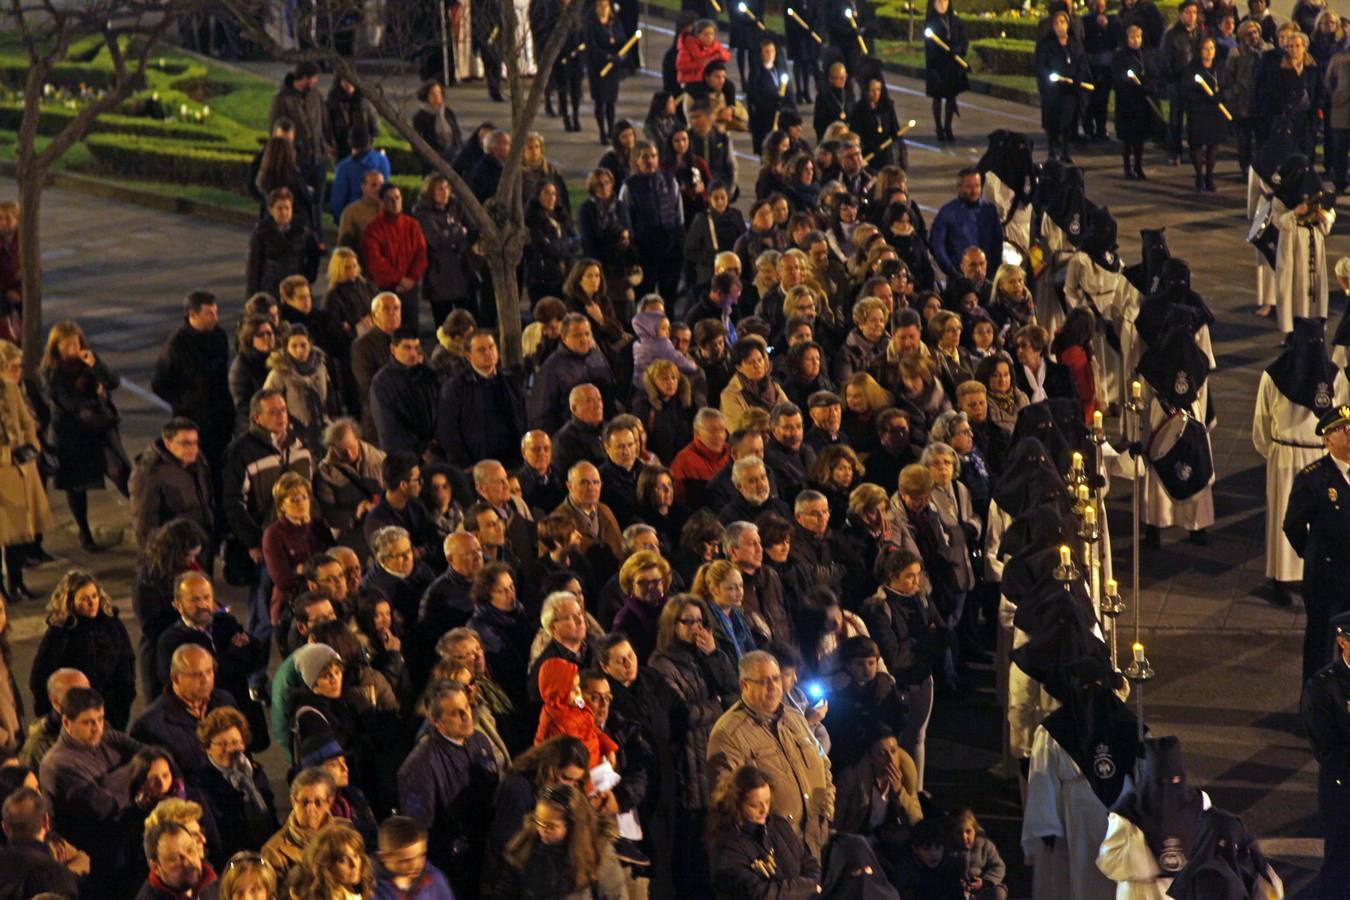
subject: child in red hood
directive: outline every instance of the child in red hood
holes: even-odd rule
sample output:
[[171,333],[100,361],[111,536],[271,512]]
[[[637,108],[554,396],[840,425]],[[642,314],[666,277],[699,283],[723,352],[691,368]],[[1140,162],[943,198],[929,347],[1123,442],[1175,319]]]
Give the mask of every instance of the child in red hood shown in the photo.
[[681,34],[678,39],[678,47],[676,59],[676,74],[678,83],[683,86],[700,83],[703,79],[706,67],[710,62],[717,61],[725,63],[730,61],[732,54],[718,41],[716,24],[708,20],[698,20],[688,34]]
[[536,745],[558,735],[567,735],[581,740],[589,751],[589,768],[593,769],[606,760],[612,766],[616,764],[618,745],[599,728],[591,711],[585,707],[580,688],[578,666],[559,658],[545,661],[538,672],[540,694],[544,701],[535,738]]

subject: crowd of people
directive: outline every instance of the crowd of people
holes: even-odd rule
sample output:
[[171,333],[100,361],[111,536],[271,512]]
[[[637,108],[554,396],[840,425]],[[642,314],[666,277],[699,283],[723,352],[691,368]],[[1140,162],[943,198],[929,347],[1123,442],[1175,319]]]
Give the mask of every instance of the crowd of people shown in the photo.
[[[1141,260],[1123,265],[1111,212],[1092,202],[1069,153],[1085,82],[1098,84],[1081,124],[1102,137],[1112,82],[1127,177],[1141,176],[1140,147],[1120,118],[1157,111],[1150,51],[1159,44],[1226,94],[1207,39],[1182,48],[1200,8],[1189,0],[1168,32],[1148,0],[1109,16],[1101,0],[1080,21],[1060,11],[1037,52],[1052,159],[1037,165],[1026,135],[1000,130],[929,221],[908,188],[904,132],[870,47],[872,11],[801,2],[789,18],[785,61],[753,2],[731,9],[731,48],[721,45],[713,6],[683,14],[644,123],[615,119],[628,10],[595,0],[550,75],[549,109],[576,131],[584,69],[604,150],[577,209],[540,133],[525,136],[524,362],[504,365],[494,289],[456,185],[486,200],[506,175],[512,135],[487,122],[463,131],[440,82],[423,85],[413,127],[460,175],[454,182],[430,166],[408,214],[369,103],[341,77],[323,100],[316,66],[301,62],[279,90],[248,187],[260,202],[240,303],[195,289],[159,355],[151,387],[172,409],[156,440],[132,459],[119,438],[118,378],[74,321],[51,327],[38,381],[25,380],[17,345],[0,340],[0,534],[5,572],[0,638],[12,603],[33,601],[23,569],[47,559],[48,487],[64,491],[84,552],[99,552],[87,495],[109,483],[128,496],[140,559],[131,593],[137,644],[95,574],[71,568],[52,591],[34,664],[0,679],[1,881],[66,896],[170,898],[893,896],[934,900],[1007,897],[1004,863],[976,816],[927,784],[926,733],[935,710],[970,692],[976,668],[995,668],[1009,774],[1023,783],[1022,845],[1037,898],[1280,896],[1281,883],[1240,821],[1186,782],[1177,739],[1146,737],[1104,643],[1094,521],[1105,544],[1109,476],[1140,477],[1147,548],[1176,526],[1202,546],[1214,521],[1209,310],[1159,229],[1143,231]],[[1284,604],[1300,580],[1309,621],[1304,665],[1328,822],[1341,798],[1337,702],[1350,619],[1337,619],[1344,576],[1323,560],[1339,497],[1313,478],[1346,478],[1350,389],[1326,351],[1327,269],[1322,241],[1330,227],[1303,114],[1252,98],[1251,217],[1272,227],[1257,249],[1263,307],[1278,310],[1286,348],[1263,376],[1252,437],[1269,462],[1268,571]],[[951,0],[932,0],[925,23],[934,128],[949,141],[968,48]],[[0,292],[18,316],[16,205],[0,203]],[[568,4],[542,0],[527,17],[540,47]],[[746,131],[763,163],[753,184],[738,171],[733,140]],[[256,755],[274,744],[286,761],[286,784],[273,784]],[[247,594],[238,618],[221,599],[222,582]],[[1214,5],[1215,31],[1233,33],[1233,16]],[[1193,159],[1203,181],[1218,137]],[[813,89],[816,144],[802,136]],[[734,49],[746,103],[727,77]],[[1125,441],[1100,440],[1119,415]]]

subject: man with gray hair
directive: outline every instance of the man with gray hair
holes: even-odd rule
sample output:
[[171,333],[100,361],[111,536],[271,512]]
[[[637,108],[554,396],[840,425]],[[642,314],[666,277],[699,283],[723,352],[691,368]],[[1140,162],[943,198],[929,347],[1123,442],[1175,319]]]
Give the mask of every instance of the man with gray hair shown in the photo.
[[[508,132],[501,130],[493,130],[483,140],[483,154],[468,172],[466,180],[471,190],[480,203],[484,203],[496,193],[502,176],[505,162],[510,154],[511,144],[511,137]],[[474,31],[479,30],[476,23]]]
[[737,494],[736,498],[721,508],[718,520],[725,524],[741,521],[753,521],[766,512],[772,513],[786,518],[790,515],[787,506],[780,500],[771,496],[771,485],[767,468],[761,457],[748,455],[737,459],[732,468],[731,480]]
[[400,811],[428,830],[427,856],[446,875],[457,897],[477,897],[487,837],[495,810],[495,796],[500,776],[490,741],[475,729],[473,712],[464,686],[452,681],[438,681],[430,687],[426,698],[427,726],[425,732],[399,769],[397,779]]
[[603,399],[598,388],[586,382],[572,388],[568,396],[569,420],[552,435],[554,456],[561,470],[568,471],[576,463],[584,460],[598,466],[606,460],[602,439],[602,429],[605,413]]
[[770,631],[768,638],[784,643],[795,645],[791,619],[784,602],[782,585],[778,575],[773,569],[763,566],[763,548],[758,527],[751,522],[737,521],[728,525],[724,531],[723,548],[727,559],[734,564],[741,573],[744,587],[743,607],[749,613],[756,613],[768,624]]
[[[512,493],[508,472],[502,463],[494,459],[484,459],[475,464],[471,470],[474,490],[479,500],[493,507],[506,523],[506,533],[511,546],[523,555],[536,545],[536,527],[530,507],[526,502]],[[461,497],[463,507],[468,507],[469,501]]]
[[0,851],[0,881],[6,896],[30,898],[48,894],[63,897],[78,897],[79,887],[75,874],[55,859],[47,843],[50,826],[50,818],[45,800],[37,790],[21,786],[7,797],[0,808],[0,819],[7,843]]
[[727,445],[727,428],[725,416],[719,410],[704,408],[697,413],[694,420],[694,436],[690,443],[676,454],[670,467],[674,482],[676,502],[693,509],[704,505],[706,486],[731,460]]
[[421,597],[434,579],[434,574],[426,563],[416,558],[408,531],[402,527],[390,525],[379,529],[371,536],[372,563],[361,583],[362,590],[371,590],[387,600],[405,623],[416,622]]
[[390,292],[380,292],[371,301],[370,318],[371,328],[353,341],[351,348],[351,371],[363,411],[363,416],[361,421],[363,433],[373,436],[376,432],[367,395],[374,377],[392,359],[392,338],[403,322],[402,302],[397,294]]
[[[708,484],[705,497],[708,507],[718,509],[736,500],[741,496],[733,482],[734,464],[738,460],[749,457],[765,460],[765,436],[759,429],[743,428],[732,433],[728,443],[732,464],[722,469]],[[769,492],[771,496],[782,499],[772,468],[768,470]]]
[[740,699],[718,719],[708,740],[708,783],[717,784],[721,778],[745,764],[753,764],[764,772],[772,787],[773,812],[789,821],[812,853],[818,856],[828,836],[834,812],[835,792],[829,760],[820,749],[805,718],[783,702],[784,688],[779,664],[772,654],[757,650],[743,655],[739,662]]
[[798,495],[794,505],[793,517],[794,523],[791,540],[791,560],[802,565],[814,584],[830,588],[838,595],[843,580],[844,566],[838,561],[831,524],[829,504],[824,494],[814,490],[804,490]]
[[572,520],[581,536],[578,548],[590,564],[597,580],[605,580],[617,572],[622,552],[621,533],[618,523],[609,507],[600,501],[602,483],[598,468],[593,464],[582,461],[572,466],[568,473],[568,497],[553,512],[565,515]]

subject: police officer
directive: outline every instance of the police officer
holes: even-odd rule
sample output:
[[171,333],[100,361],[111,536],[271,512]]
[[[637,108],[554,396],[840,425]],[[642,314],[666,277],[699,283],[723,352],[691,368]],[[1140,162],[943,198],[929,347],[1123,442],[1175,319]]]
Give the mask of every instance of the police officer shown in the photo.
[[1319,419],[1315,433],[1322,438],[1329,453],[1303,469],[1295,476],[1283,524],[1283,531],[1295,551],[1304,561],[1303,596],[1307,619],[1303,652],[1303,677],[1305,681],[1325,666],[1330,657],[1330,618],[1345,609],[1350,592],[1350,554],[1346,548],[1346,535],[1350,533],[1350,405],[1341,404],[1331,409]]
[[1319,766],[1318,803],[1323,825],[1325,842],[1323,861],[1316,896],[1323,898],[1350,898],[1350,612],[1342,612],[1331,618],[1331,626],[1335,628],[1336,659],[1306,682],[1302,695],[1301,716]]

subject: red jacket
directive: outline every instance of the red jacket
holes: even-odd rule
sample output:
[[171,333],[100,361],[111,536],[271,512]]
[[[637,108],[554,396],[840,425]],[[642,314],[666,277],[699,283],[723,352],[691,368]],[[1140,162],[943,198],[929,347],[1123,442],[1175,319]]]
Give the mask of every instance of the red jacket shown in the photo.
[[1077,397],[1081,402],[1086,424],[1091,425],[1094,411],[1097,410],[1095,380],[1091,359],[1083,349],[1073,345],[1059,354],[1058,361],[1069,369]]
[[394,290],[402,278],[406,277],[416,282],[421,280],[427,268],[427,245],[419,223],[414,217],[406,214],[390,216],[382,212],[367,226],[362,235],[361,254],[369,276],[381,290]]
[[705,47],[695,35],[685,34],[680,37],[676,59],[676,71],[677,81],[682,85],[700,82],[704,79],[704,69],[708,63],[713,61],[730,62],[731,53],[717,40]]
[[570,696],[578,674],[578,666],[563,659],[553,658],[543,663],[538,674],[540,696],[544,701],[535,738],[536,745],[560,735],[568,735],[585,743],[589,753],[589,768],[595,768],[603,758],[617,751],[618,745],[600,729],[591,710],[571,704]]
[[690,487],[700,489],[730,463],[730,453],[726,448],[719,454],[715,454],[695,437],[688,445],[676,454],[670,468],[675,484],[676,503],[686,503]]

